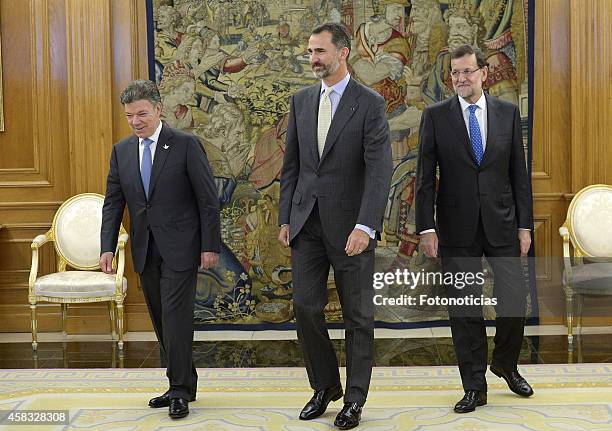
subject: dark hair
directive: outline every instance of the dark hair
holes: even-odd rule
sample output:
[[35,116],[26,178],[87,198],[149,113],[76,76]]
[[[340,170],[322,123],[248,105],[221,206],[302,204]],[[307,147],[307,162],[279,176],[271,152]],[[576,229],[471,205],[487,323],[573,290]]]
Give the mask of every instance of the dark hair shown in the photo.
[[351,36],[349,32],[345,26],[341,24],[335,23],[325,23],[312,30],[311,34],[319,34],[325,31],[331,33],[332,37],[332,42],[336,47],[337,49],[341,49],[345,47],[349,49],[349,54],[351,47]]
[[123,105],[135,102],[139,100],[149,100],[154,106],[161,102],[161,97],[157,86],[153,81],[147,80],[134,80],[121,92],[120,100]]
[[451,52],[451,60],[457,59],[467,55],[475,54],[476,59],[478,67],[481,68],[487,66],[487,63],[483,53],[477,48],[472,47],[471,45],[466,44],[458,47]]

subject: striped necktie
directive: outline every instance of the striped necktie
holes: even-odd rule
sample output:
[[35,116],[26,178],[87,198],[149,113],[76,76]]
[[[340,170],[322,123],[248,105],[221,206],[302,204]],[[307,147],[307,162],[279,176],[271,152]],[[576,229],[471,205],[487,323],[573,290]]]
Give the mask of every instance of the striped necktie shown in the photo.
[[320,158],[322,156],[328,131],[331,124],[332,118],[332,107],[331,100],[329,96],[333,90],[332,87],[327,87],[323,96],[321,99],[319,107],[317,136],[318,140],[318,153]]

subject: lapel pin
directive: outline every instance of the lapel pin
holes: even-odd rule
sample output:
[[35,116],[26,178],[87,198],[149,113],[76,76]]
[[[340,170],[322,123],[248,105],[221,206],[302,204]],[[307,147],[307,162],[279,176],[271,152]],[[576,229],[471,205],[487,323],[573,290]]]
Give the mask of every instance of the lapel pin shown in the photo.
[[164,144],[163,149],[167,150],[169,147],[167,144]]

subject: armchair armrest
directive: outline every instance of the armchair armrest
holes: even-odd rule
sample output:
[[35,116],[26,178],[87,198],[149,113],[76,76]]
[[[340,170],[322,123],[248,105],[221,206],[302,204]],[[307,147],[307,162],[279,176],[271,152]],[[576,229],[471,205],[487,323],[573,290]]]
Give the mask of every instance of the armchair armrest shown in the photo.
[[118,246],[121,247],[125,247],[126,242],[127,243],[129,236],[126,232],[124,232],[120,234],[118,238]]
[[128,240],[129,236],[126,232],[122,229],[118,238],[116,260],[116,277],[115,281],[116,289],[116,297],[123,297],[123,280],[125,265],[125,246]]
[[48,242],[53,241],[53,235],[52,228],[44,234],[39,235],[34,238],[31,245],[32,252],[32,256],[31,267],[29,278],[29,297],[31,298],[34,294],[34,284],[37,278],[38,268],[38,249],[43,245]]
[[37,249],[39,248],[46,243],[50,241],[52,241],[52,239],[50,235],[50,231],[49,231],[44,234],[39,235],[34,238],[32,242],[31,247],[33,249]]
[[571,289],[571,286],[573,278],[573,274],[571,257],[570,250],[570,237],[569,230],[565,224],[559,228],[559,233],[562,238],[563,242],[563,253],[564,271],[563,284],[567,287]]

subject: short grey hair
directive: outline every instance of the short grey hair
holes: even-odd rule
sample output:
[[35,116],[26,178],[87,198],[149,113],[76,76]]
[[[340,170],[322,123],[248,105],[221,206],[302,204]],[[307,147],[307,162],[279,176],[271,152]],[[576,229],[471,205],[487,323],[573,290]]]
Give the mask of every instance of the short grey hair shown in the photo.
[[157,86],[153,81],[147,80],[134,80],[121,92],[120,100],[123,105],[135,102],[139,100],[149,100],[154,105],[161,103],[161,98],[159,90]]

